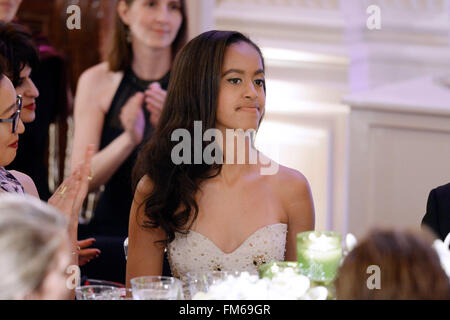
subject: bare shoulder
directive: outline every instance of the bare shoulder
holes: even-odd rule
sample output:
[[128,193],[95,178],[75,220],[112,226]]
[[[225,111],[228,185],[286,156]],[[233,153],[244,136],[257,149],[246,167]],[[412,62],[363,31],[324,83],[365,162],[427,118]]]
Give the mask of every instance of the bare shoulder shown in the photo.
[[299,171],[282,165],[278,165],[278,170],[274,175],[270,176],[271,182],[283,203],[288,207],[295,203],[306,201],[310,201],[311,197],[311,192],[309,183],[306,177]]
[[309,183],[307,179],[300,171],[283,166],[280,165],[277,173],[273,178],[277,187],[277,190],[287,219],[291,225],[299,230],[312,230],[314,226],[315,217],[313,199]]
[[80,90],[86,89],[90,92],[96,92],[97,94],[106,90],[115,92],[123,76],[123,71],[114,72],[110,70],[107,62],[103,62],[101,63],[89,68],[82,73],[79,79],[78,86],[82,89]]
[[152,191],[154,186],[152,180],[146,175],[144,175],[139,181],[136,187],[133,201],[136,205],[141,206],[146,200]]
[[21,172],[17,171],[9,171],[21,184],[24,188],[26,193],[30,194],[31,195],[39,197],[37,189],[33,180],[27,175]]
[[166,235],[163,229],[160,227],[154,229],[142,228],[138,228],[138,226],[142,226],[150,220],[145,211],[145,203],[148,197],[153,189],[154,185],[151,179],[146,175],[142,177],[137,185],[133,201],[132,211],[131,209],[130,214],[130,230],[142,232],[146,234],[152,234],[152,239],[157,240],[166,239]]
[[152,181],[148,175],[144,175],[139,181],[137,186],[136,189],[136,193],[138,193],[141,195],[146,195],[150,194],[153,189],[154,185]]
[[108,64],[107,62],[103,62],[101,63],[96,65],[89,68],[82,73],[79,79],[80,83],[94,83],[98,85],[106,82],[108,78],[112,77],[115,74],[109,70]]
[[301,188],[299,189],[309,188],[309,184],[307,178],[299,171],[285,166],[279,165],[279,169],[275,177],[278,181],[280,183],[288,187]]
[[77,93],[77,97],[82,103],[78,106],[89,108],[93,103],[84,103],[87,101],[93,102],[94,105],[100,106],[102,111],[106,112],[111,102],[114,95],[118,88],[123,77],[123,72],[114,72],[110,70],[107,62],[103,62],[88,69],[83,72],[78,81]]

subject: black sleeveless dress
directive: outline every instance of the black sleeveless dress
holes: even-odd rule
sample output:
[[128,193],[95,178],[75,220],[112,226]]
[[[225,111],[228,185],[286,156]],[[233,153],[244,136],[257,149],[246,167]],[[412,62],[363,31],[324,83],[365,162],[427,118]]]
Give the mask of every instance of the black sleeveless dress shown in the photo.
[[[123,247],[123,242],[128,235],[129,214],[133,199],[132,182],[132,170],[137,158],[139,150],[151,136],[154,130],[149,120],[150,114],[144,104],[143,108],[146,124],[143,142],[132,153],[108,181],[95,209],[93,218],[89,224],[79,226],[79,239],[94,237],[98,240],[93,246],[101,250],[99,258],[93,260],[82,268],[82,274],[92,279],[105,280],[124,283],[126,263]],[[100,150],[104,148],[124,132],[119,117],[122,108],[135,93],[145,91],[152,82],[159,82],[162,89],[167,90],[170,75],[170,71],[161,79],[154,81],[145,81],[138,78],[130,68],[125,72],[122,80],[116,92],[109,110],[105,117],[104,125],[101,137]],[[164,274],[168,273],[167,268],[168,264],[165,260]]]

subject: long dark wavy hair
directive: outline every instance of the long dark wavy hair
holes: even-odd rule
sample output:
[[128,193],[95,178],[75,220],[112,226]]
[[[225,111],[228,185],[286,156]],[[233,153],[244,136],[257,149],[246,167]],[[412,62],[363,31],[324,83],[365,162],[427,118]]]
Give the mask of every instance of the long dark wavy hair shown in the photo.
[[[171,157],[172,150],[178,142],[171,141],[171,135],[177,129],[186,129],[194,137],[194,121],[201,121],[203,132],[216,126],[216,112],[222,68],[226,49],[232,44],[242,42],[248,43],[256,49],[260,55],[264,70],[264,61],[261,51],[257,45],[241,33],[233,31],[209,31],[198,36],[189,42],[180,52],[177,56],[174,63],[166,99],[160,119],[152,138],[142,149],[138,157],[133,173],[134,190],[140,179],[146,175],[152,181],[153,189],[141,205],[145,205],[145,217],[144,228],[162,228],[168,237],[159,241],[168,244],[174,240],[176,232],[186,233],[190,228],[197,217],[199,209],[195,197],[201,183],[205,180],[215,177],[220,173],[222,166],[218,164],[174,164]],[[191,155],[195,154],[192,142],[191,147]],[[203,150],[209,143],[203,141]]]

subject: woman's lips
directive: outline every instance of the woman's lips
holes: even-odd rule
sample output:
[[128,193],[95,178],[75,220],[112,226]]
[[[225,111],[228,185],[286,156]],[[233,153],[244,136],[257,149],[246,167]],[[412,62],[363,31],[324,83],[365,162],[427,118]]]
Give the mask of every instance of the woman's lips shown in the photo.
[[36,105],[37,104],[34,103],[30,104],[26,106],[24,106],[24,108],[31,111],[35,111],[36,109]]
[[11,144],[7,147],[17,149],[18,147],[18,140],[12,144]]
[[251,112],[254,113],[259,112],[259,108],[257,107],[253,107],[254,106],[250,107],[240,107],[236,110],[241,111]]
[[154,32],[160,35],[165,35],[170,33],[170,31],[161,29],[153,29]]

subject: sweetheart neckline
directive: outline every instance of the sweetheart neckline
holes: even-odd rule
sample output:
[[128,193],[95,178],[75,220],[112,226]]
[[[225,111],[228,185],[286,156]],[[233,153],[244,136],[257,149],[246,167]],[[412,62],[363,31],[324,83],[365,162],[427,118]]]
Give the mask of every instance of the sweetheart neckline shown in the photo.
[[212,244],[215,248],[219,250],[222,254],[227,255],[231,255],[237,251],[242,247],[254,236],[259,232],[269,227],[273,227],[279,225],[283,225],[287,226],[287,224],[285,223],[274,223],[276,224],[267,225],[262,227],[258,229],[254,232],[241,243],[237,248],[232,251],[228,253],[225,252],[219,247],[209,238],[201,233],[197,232],[198,231],[189,230],[189,231],[202,237]]

